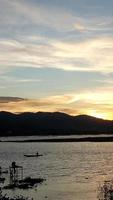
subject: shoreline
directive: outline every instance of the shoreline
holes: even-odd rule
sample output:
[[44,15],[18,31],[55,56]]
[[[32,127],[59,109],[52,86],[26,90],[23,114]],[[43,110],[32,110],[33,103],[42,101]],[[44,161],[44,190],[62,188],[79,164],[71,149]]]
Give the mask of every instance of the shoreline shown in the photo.
[[32,139],[16,140],[8,140],[10,141],[6,140],[7,141],[3,140],[5,141],[0,140],[0,142],[6,142],[4,143],[9,142],[7,143],[11,142],[22,143],[37,142],[39,143],[44,142],[53,143],[51,142],[55,143],[56,141],[56,143],[67,142],[113,142],[113,136],[103,137],[99,136],[101,137],[92,137],[76,138],[55,138],[39,139]]

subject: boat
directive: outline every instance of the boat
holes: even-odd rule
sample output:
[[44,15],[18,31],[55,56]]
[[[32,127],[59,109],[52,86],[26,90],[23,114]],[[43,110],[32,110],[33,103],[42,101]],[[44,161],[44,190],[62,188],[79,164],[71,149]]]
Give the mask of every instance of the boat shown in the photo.
[[39,157],[44,155],[37,153],[35,154],[24,154],[25,157]]
[[38,155],[30,155],[24,154],[25,157],[35,157],[44,156],[40,154]]

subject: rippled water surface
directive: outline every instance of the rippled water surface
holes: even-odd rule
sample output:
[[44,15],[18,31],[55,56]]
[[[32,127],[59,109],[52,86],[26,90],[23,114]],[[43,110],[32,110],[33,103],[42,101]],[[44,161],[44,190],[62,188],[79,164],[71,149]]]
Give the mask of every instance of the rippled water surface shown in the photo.
[[[23,194],[27,196],[31,196],[34,197],[34,200],[44,200],[46,196],[48,200],[97,200],[98,192],[98,187],[102,184],[104,180],[108,180],[113,178],[113,143],[87,143],[89,142],[81,143],[16,143],[8,142],[10,143],[4,142],[6,143],[0,143],[0,166],[6,168],[10,165],[12,161],[16,161],[18,164],[23,166],[24,170],[24,176],[41,177],[46,178],[46,181],[41,185],[34,189],[24,190],[4,191],[10,195]],[[28,154],[37,152],[38,150],[44,156],[31,158],[24,157],[24,154]]]

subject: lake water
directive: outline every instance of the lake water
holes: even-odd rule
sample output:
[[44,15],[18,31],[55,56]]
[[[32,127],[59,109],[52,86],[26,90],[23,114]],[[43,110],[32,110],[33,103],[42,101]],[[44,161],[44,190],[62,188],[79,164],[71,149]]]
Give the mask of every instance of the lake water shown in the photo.
[[[18,165],[22,165],[24,169],[24,176],[38,177],[42,177],[47,180],[36,188],[27,190],[20,190],[16,189],[12,191],[4,191],[4,193],[8,193],[10,196],[14,196],[18,194],[22,194],[25,196],[33,197],[36,200],[43,200],[47,197],[46,199],[51,200],[97,200],[98,192],[98,187],[106,180],[113,179],[113,143],[92,143],[88,142],[82,143],[18,143],[6,142],[4,143],[0,143],[0,166],[7,168],[12,163],[10,162],[16,161]],[[35,158],[30,158],[24,157],[24,154],[28,154],[37,152],[38,150],[44,156]]]

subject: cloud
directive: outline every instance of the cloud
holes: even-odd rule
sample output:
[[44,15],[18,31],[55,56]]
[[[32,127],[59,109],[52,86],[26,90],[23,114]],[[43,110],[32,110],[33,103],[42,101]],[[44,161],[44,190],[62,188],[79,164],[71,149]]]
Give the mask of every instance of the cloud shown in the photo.
[[106,79],[100,80],[95,80],[96,82],[103,83],[105,85],[109,85],[109,87],[112,83],[113,85],[113,79],[109,78],[109,80],[107,77]]
[[32,43],[27,41],[5,40],[1,40],[0,43],[0,67],[2,71],[8,69],[8,70],[15,67],[22,67],[45,68],[54,68],[63,70],[74,71],[92,71],[92,72],[96,71],[102,73],[109,73],[113,72],[113,37],[108,38],[106,37],[96,38],[88,39],[84,41],[71,42],[52,40],[47,39],[45,43],[45,38],[40,39],[42,38],[36,40],[36,43]]
[[[103,17],[103,15],[100,16],[100,12],[98,16],[98,11],[96,14],[97,17],[92,16],[92,14],[88,9],[88,15],[87,15],[83,13],[79,14],[80,8],[78,12],[77,6],[76,5],[75,9],[73,13],[73,9],[69,9],[66,4],[64,6],[58,5],[54,5],[54,3],[52,3],[48,5],[48,3],[42,1],[41,3],[33,1],[29,1],[9,0],[1,0],[0,13],[0,23],[2,27],[2,28],[6,26],[13,29],[16,28],[18,29],[20,27],[26,26],[30,28],[32,26],[30,25],[36,26],[40,26],[47,27],[51,29],[54,29],[60,32],[74,31],[75,30],[82,32],[80,31],[86,30],[90,31],[95,30],[99,30],[105,27],[105,28],[112,27],[111,25],[112,21],[112,17],[109,16]],[[77,5],[83,3],[84,2],[76,2]]]
[[[111,72],[113,68],[112,69],[113,61],[112,63],[113,55],[112,53],[113,49],[113,38],[96,38],[92,39],[88,39],[87,41],[73,43],[69,43],[57,42],[55,45],[57,50],[55,55],[59,57],[63,58],[69,62],[69,61],[71,58],[73,62],[72,64],[70,60],[70,69],[84,71],[94,71],[107,72]],[[69,67],[69,64],[68,65]],[[66,67],[65,68],[66,70]]]
[[45,26],[63,32],[68,30],[72,30],[74,28],[73,26],[74,22],[76,19],[67,9],[53,6],[49,6],[46,4],[39,4],[37,1],[37,4],[32,3],[27,1],[9,0],[1,0],[0,19],[2,26],[7,25],[14,26],[18,24],[18,26],[27,25],[27,26],[32,24],[32,25],[36,26],[37,25]]
[[0,104],[4,103],[8,104],[7,103],[13,102],[17,102],[25,100],[23,98],[15,97],[2,97],[4,96],[0,97]]
[[[112,17],[108,16],[103,17],[103,16],[94,18],[93,16],[89,17],[83,15],[79,16],[76,11],[74,12],[66,7],[54,6],[53,4],[48,6],[48,4],[35,2],[26,1],[10,0],[1,0],[0,13],[0,30],[3,30],[3,33],[9,33],[7,38],[2,37],[0,40],[0,73],[4,73],[6,71],[16,67],[22,67],[45,68],[53,68],[61,70],[74,71],[95,71],[103,73],[109,73],[113,72],[113,37],[110,37],[109,34],[110,29],[113,30]],[[47,33],[45,37],[39,34],[41,27],[45,28],[42,32]],[[34,25],[36,29],[39,35],[34,34]],[[55,39],[55,35],[59,34],[60,32],[59,39]],[[26,36],[24,32],[25,28],[22,27],[26,27]],[[14,34],[12,38],[12,30]],[[106,34],[106,37],[102,36]],[[97,33],[98,37],[95,36]],[[9,39],[11,34],[11,39]],[[54,32],[52,35],[52,31]]]
[[79,31],[82,32],[86,30],[87,30],[85,26],[84,25],[84,24],[78,22],[74,24],[74,28]]
[[43,81],[41,79],[29,78],[19,78],[11,76],[10,77],[5,75],[2,75],[1,78],[0,83],[3,84],[4,84],[4,82],[7,84],[17,84],[21,83],[19,84],[24,83],[35,83]]
[[2,110],[14,112],[23,112],[30,111],[35,112],[40,111],[55,110],[55,106],[60,106],[65,104],[69,104],[69,103],[72,99],[73,98],[72,95],[57,95],[55,96],[46,97],[44,98],[35,100],[31,99],[26,99],[15,97],[0,97],[0,108],[1,112]]

